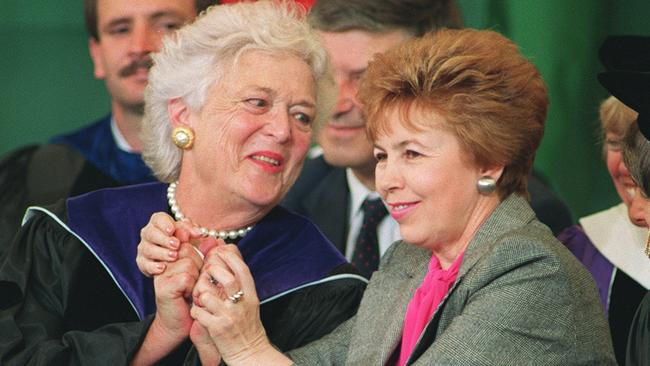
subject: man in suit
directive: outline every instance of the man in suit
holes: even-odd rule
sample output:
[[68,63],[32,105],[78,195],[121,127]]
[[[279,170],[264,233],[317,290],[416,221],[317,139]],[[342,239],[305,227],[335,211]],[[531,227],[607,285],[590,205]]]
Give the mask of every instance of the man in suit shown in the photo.
[[[374,177],[375,161],[372,144],[365,134],[365,124],[360,105],[356,98],[358,81],[374,54],[383,52],[408,39],[442,27],[457,28],[462,25],[457,5],[451,0],[419,0],[406,3],[368,0],[329,0],[316,3],[309,14],[310,22],[320,31],[331,60],[338,89],[338,98],[332,115],[328,123],[319,130],[316,138],[321,150],[312,151],[312,157],[306,161],[301,175],[284,200],[283,205],[309,217],[353,264],[364,267],[368,264],[369,270],[359,269],[366,276],[378,265],[378,257],[367,262],[367,251],[360,253],[357,244],[363,235],[364,219],[363,202],[368,198],[376,198]],[[540,219],[557,232],[573,223],[568,209],[541,181],[533,176],[530,182],[532,205]],[[376,244],[379,255],[383,254],[393,242],[400,238],[398,225],[390,216],[386,215],[376,224]],[[366,259],[358,259],[365,254]]]
[[150,54],[159,49],[162,37],[194,19],[198,12],[210,5],[214,0],[84,0],[84,9],[86,24],[89,35],[89,48],[94,67],[94,77],[104,80],[111,97],[111,113],[90,125],[68,134],[54,137],[48,144],[27,146],[10,153],[0,162],[0,255],[18,229],[26,207],[35,204],[50,204],[60,199],[101,188],[151,181],[155,179],[140,157],[141,143],[139,136],[140,122],[143,116],[144,92],[147,83],[148,69],[151,65]]

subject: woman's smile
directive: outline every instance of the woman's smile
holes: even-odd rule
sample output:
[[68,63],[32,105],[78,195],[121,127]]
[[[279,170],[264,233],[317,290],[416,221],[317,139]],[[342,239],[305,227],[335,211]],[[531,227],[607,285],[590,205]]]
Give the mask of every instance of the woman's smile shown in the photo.
[[387,203],[390,208],[390,213],[393,218],[398,222],[410,213],[416,208],[420,201],[413,201],[411,202],[405,202]]
[[284,159],[282,155],[274,152],[268,151],[261,151],[249,155],[250,160],[259,166],[266,171],[273,174],[282,172],[284,167]]

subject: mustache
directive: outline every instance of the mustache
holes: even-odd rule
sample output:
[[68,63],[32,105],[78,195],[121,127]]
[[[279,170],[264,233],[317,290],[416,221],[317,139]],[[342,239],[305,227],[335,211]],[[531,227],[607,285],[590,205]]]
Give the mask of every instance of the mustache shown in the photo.
[[150,69],[153,65],[153,60],[149,58],[144,58],[137,60],[135,60],[128,65],[123,68],[119,71],[119,77],[127,77],[132,75],[142,68]]

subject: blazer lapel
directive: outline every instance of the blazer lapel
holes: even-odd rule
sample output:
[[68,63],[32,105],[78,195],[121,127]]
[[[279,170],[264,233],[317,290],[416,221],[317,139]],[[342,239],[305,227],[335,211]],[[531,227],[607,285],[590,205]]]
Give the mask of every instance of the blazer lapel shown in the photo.
[[316,224],[330,241],[344,254],[347,239],[348,223],[349,190],[344,169],[334,168],[322,180],[304,199],[303,204],[308,217]]
[[474,265],[479,261],[482,256],[491,251],[493,246],[504,232],[508,232],[524,225],[535,218],[535,214],[523,198],[513,194],[503,201],[478,230],[466,249],[456,280],[440,304],[427,324],[419,340],[406,364],[409,365],[416,361],[431,345],[439,334],[444,331],[455,316],[455,311],[444,312],[446,305],[454,306],[448,302],[465,276]]
[[383,365],[390,359],[401,341],[404,318],[407,307],[416,289],[422,283],[432,252],[400,242],[391,257],[391,261],[380,271],[374,273],[371,282],[364,295],[357,318],[357,323],[363,325],[357,327],[357,331],[350,344],[347,363],[351,365]]

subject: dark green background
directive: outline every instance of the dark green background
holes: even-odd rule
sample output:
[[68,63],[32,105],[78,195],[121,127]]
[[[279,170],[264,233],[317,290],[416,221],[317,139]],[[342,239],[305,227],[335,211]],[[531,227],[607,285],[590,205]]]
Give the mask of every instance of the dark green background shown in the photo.
[[[596,56],[598,47],[607,34],[650,34],[650,22],[646,19],[650,11],[650,0],[598,1],[594,0],[459,0],[467,27],[489,28],[503,33],[519,44],[522,50],[540,69],[550,88],[551,103],[545,136],[536,160],[536,167],[544,174],[561,197],[569,204],[575,218],[606,207],[616,202],[617,198],[601,159],[596,130],[598,104],[606,95],[594,77],[601,68]],[[70,130],[102,116],[109,110],[110,104],[102,82],[93,79],[92,68],[87,49],[87,37],[83,24],[81,0],[54,0],[33,2],[14,0],[4,0],[0,17],[0,135],[0,155],[23,144],[45,141],[49,136]]]

